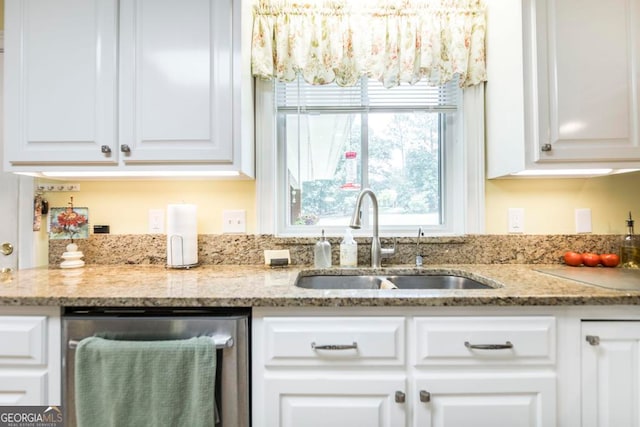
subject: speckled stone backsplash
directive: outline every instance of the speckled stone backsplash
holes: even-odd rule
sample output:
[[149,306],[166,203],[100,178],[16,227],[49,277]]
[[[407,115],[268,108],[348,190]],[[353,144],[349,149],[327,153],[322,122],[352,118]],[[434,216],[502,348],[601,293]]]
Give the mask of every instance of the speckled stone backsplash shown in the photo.
[[[615,235],[468,235],[456,237],[427,237],[421,239],[420,252],[423,256],[425,265],[434,264],[546,264],[561,263],[563,253],[567,251],[605,253],[618,251],[621,236]],[[264,263],[263,249],[290,249],[292,265],[313,265],[313,247],[317,238],[280,238],[269,235],[199,235],[199,264],[226,264],[255,265]],[[166,235],[91,235],[89,239],[77,240],[78,247],[84,254],[86,264],[166,264]],[[414,264],[417,247],[415,238],[397,238],[397,252],[394,257],[383,261],[383,265],[404,264]],[[59,264],[68,241],[52,239],[49,243],[49,264],[54,266]],[[370,238],[356,238],[358,245],[358,265],[365,266],[370,264]],[[332,246],[333,265],[339,265],[339,244],[342,238],[328,238]],[[383,238],[382,242],[384,247],[392,246],[393,239]]]

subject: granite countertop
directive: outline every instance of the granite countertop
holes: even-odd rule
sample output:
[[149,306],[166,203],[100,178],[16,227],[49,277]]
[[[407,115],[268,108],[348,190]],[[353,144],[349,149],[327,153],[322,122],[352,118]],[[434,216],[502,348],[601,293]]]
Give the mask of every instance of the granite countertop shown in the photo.
[[[359,268],[357,272],[384,274],[404,274],[418,271],[422,274],[437,273],[452,273],[469,277],[497,287],[494,289],[466,290],[317,290],[296,288],[293,284],[299,272],[310,268],[292,267],[281,269],[271,269],[263,266],[229,265],[206,265],[187,270],[178,270],[149,265],[91,265],[78,269],[27,269],[14,272],[13,279],[0,281],[0,305],[10,306],[29,305],[54,306],[149,306],[290,307],[373,306],[511,306],[534,305],[640,305],[640,290],[622,291],[603,288],[534,271],[546,265],[480,264],[462,264],[457,265],[430,265],[419,269],[400,266],[376,270]],[[348,274],[349,270],[329,269],[330,274]]]

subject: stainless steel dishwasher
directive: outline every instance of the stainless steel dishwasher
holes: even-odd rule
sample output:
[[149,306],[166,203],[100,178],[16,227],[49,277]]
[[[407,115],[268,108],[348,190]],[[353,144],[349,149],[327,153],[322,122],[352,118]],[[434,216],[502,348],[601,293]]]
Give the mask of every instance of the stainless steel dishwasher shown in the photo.
[[95,336],[109,336],[124,340],[163,340],[186,339],[199,336],[210,336],[214,340],[217,349],[215,397],[220,421],[215,427],[250,427],[249,376],[249,329],[250,309],[197,308],[92,308],[68,308],[64,310],[62,331],[63,405],[65,412],[65,425],[69,427],[76,426],[74,379],[74,359],[76,346],[84,338]]

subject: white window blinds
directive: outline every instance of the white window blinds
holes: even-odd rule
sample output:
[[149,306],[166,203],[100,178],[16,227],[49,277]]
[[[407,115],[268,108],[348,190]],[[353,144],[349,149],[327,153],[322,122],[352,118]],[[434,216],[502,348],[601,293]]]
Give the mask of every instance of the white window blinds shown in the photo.
[[412,111],[451,112],[457,110],[458,86],[457,79],[448,82],[440,86],[429,86],[426,81],[419,81],[413,85],[405,84],[389,89],[385,88],[381,82],[372,79],[362,78],[356,85],[344,87],[334,83],[327,85],[312,85],[305,82],[302,78],[298,77],[295,81],[289,83],[283,82],[275,82],[276,102],[277,110],[282,112],[293,111],[303,112],[338,111],[350,112],[367,111],[371,112],[380,111]]

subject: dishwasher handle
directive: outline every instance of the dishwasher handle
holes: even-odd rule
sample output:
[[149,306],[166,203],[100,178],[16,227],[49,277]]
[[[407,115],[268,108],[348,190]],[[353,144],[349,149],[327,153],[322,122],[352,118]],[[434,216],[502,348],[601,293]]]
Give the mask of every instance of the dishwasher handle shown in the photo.
[[[216,349],[220,349],[231,348],[234,344],[234,340],[232,336],[226,335],[214,335],[209,337],[214,341]],[[68,349],[75,349],[78,345],[80,341],[74,340],[68,340]]]

